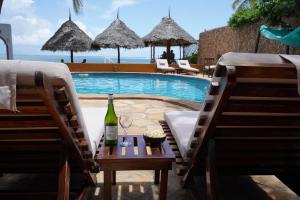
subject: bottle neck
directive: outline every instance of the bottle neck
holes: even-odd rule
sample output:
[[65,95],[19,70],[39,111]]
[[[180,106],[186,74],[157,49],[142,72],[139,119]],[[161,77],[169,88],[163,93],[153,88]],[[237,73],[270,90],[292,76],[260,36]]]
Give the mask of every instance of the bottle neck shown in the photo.
[[114,111],[114,108],[113,103],[109,103],[108,106],[108,111]]
[[108,97],[108,104],[113,104],[113,95],[109,94]]
[[108,99],[108,104],[110,104],[108,105],[113,104],[113,99],[111,98],[112,99]]

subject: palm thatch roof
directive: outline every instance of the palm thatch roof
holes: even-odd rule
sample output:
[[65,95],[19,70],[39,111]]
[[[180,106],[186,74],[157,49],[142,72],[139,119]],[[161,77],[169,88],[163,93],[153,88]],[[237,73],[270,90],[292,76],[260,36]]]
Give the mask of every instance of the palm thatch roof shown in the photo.
[[183,29],[169,16],[162,18],[162,19],[161,23],[156,26],[149,34],[144,37],[143,38],[144,41],[147,47],[149,45],[158,46],[169,46],[167,45],[174,46],[183,46],[192,44],[196,44],[197,42],[192,36]]
[[65,51],[84,51],[91,50],[92,39],[82,30],[70,19],[69,20],[62,24],[62,25],[52,37],[43,45],[42,50],[56,51],[60,50]]
[[117,48],[121,47],[123,48],[130,49],[144,47],[144,43],[143,41],[136,33],[126,26],[126,24],[117,17],[117,19],[111,23],[111,25],[96,37],[93,43],[93,46],[102,48]]

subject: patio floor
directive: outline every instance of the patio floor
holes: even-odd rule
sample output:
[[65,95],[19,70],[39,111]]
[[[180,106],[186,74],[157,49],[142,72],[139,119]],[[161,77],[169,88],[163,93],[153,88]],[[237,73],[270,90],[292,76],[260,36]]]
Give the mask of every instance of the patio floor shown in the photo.
[[[219,181],[219,188],[220,199],[233,200],[300,200],[300,198],[282,183],[274,176],[245,176],[241,177],[222,177]],[[148,129],[161,129],[158,120],[163,120],[163,113],[167,111],[178,110],[188,110],[188,109],[166,102],[154,100],[131,100],[115,100],[114,104],[117,115],[123,112],[127,112],[132,113],[134,121],[132,126],[129,130],[129,134],[141,134]],[[117,172],[117,185],[113,187],[113,199],[119,200],[136,199],[147,200],[158,199],[158,187],[153,184],[153,180],[154,172],[150,171],[125,171],[121,172]],[[171,200],[175,199],[180,200],[191,199],[193,195],[190,189],[182,189],[180,185],[180,179],[174,171],[169,171],[168,190],[168,199]],[[98,187],[92,192],[91,199],[102,199],[103,173],[99,173],[97,176],[98,182]],[[107,103],[107,100],[80,100],[81,105],[87,106],[106,107]],[[195,186],[201,199],[205,199],[205,190],[202,179],[198,178]],[[120,129],[118,133],[122,133]]]

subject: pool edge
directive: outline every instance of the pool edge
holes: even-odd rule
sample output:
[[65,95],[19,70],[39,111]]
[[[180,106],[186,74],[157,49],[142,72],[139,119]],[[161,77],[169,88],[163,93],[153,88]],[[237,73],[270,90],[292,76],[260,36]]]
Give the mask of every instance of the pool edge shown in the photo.
[[[201,109],[201,104],[193,101],[167,97],[163,96],[155,95],[148,95],[132,94],[128,95],[124,94],[115,94],[114,97],[114,99],[127,99],[146,100],[154,100],[161,101],[184,107],[189,109],[192,110],[197,111]],[[79,99],[82,100],[103,100],[107,99],[107,95],[97,94],[79,94]]]

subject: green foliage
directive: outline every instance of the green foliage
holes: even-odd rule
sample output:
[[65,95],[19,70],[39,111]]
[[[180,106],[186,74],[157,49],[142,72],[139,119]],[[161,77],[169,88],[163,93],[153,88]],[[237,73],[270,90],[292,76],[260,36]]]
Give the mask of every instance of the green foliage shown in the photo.
[[252,24],[261,20],[265,21],[270,25],[275,25],[288,26],[281,20],[285,17],[294,16],[299,13],[300,5],[300,0],[261,0],[251,1],[251,3],[244,3],[251,0],[247,0],[242,4],[243,6],[238,7],[236,11],[229,20],[228,24],[232,27],[240,27],[246,25]]
[[186,59],[190,62],[189,63],[193,64],[197,64],[198,57],[198,53],[193,53],[192,55],[185,58]]
[[233,28],[244,26],[242,25],[252,24],[259,21],[261,18],[260,11],[258,7],[256,6],[252,6],[254,7],[240,7],[232,16],[229,20],[229,22],[228,22],[230,27],[235,27]]

